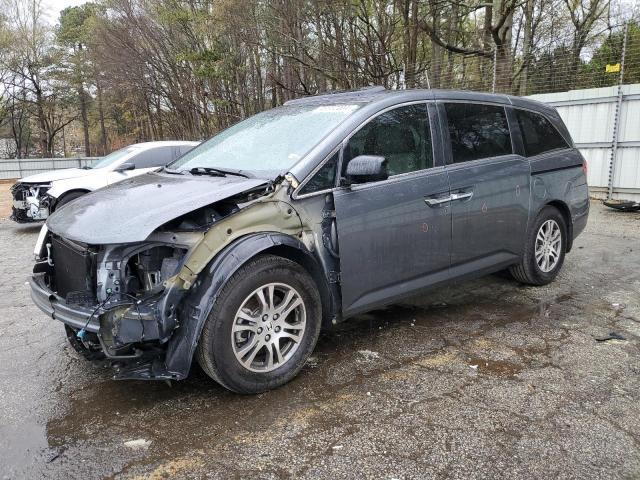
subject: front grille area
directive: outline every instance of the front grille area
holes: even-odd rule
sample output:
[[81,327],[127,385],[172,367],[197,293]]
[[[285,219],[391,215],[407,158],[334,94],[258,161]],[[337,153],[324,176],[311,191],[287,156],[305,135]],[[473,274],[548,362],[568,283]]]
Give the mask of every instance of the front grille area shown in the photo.
[[56,236],[51,235],[51,258],[53,262],[53,286],[58,295],[65,299],[69,303],[85,303],[89,298],[95,301],[97,288],[96,281],[96,253],[87,247]]

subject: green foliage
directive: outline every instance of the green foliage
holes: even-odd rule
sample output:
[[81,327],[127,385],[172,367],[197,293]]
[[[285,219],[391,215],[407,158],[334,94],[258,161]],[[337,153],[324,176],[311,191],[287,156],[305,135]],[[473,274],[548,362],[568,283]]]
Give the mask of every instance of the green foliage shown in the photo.
[[[606,64],[612,65],[621,62],[623,42],[623,32],[619,31],[610,35],[596,51],[590,61],[583,66],[582,71],[583,76],[588,79],[591,85],[600,87],[616,85],[619,80],[619,73],[606,73]],[[628,25],[626,54],[627,62],[626,60],[624,75],[624,83],[640,83],[640,24],[633,22]]]
[[74,48],[83,48],[91,41],[93,29],[92,29],[94,18],[104,13],[106,7],[90,2],[78,6],[65,8],[60,14],[59,23],[56,32],[56,36],[58,43]]

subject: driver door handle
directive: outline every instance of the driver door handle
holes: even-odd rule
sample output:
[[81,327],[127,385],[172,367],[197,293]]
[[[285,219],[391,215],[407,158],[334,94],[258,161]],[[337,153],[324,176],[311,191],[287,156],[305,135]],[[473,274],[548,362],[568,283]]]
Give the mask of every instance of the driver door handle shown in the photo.
[[435,207],[440,205],[446,203],[450,202],[452,200],[452,196],[451,195],[447,197],[435,198],[427,198],[424,200],[427,205],[431,207]]

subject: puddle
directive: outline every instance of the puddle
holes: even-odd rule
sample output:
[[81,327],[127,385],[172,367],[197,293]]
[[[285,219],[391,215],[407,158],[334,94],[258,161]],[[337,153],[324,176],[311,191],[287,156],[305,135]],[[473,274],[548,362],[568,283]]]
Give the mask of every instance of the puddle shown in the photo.
[[477,366],[476,370],[480,375],[484,374],[500,376],[513,376],[519,373],[523,368],[524,366],[505,361],[497,361],[476,357],[470,357],[467,362],[472,369],[472,366]]

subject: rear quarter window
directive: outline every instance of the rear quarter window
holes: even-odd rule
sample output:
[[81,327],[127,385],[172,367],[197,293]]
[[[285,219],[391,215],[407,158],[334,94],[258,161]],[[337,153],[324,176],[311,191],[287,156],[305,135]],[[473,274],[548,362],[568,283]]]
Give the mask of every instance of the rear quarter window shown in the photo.
[[516,109],[516,116],[522,136],[526,156],[531,157],[545,152],[569,147],[567,142],[547,118],[540,114],[524,110]]

